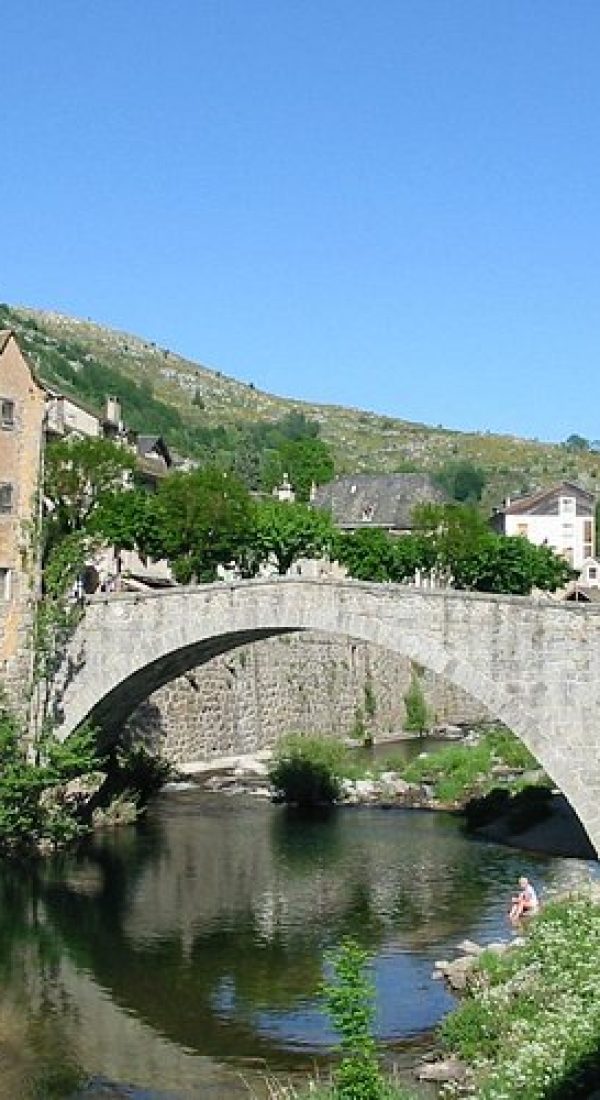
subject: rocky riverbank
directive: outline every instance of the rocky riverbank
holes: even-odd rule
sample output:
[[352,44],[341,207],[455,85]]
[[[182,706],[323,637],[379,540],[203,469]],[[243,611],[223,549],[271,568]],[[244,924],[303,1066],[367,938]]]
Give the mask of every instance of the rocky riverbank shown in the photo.
[[[341,778],[341,804],[351,806],[367,805],[394,808],[452,812],[464,815],[466,827],[477,836],[520,849],[593,860],[595,853],[578,819],[563,796],[549,787],[536,786],[542,775],[539,770],[513,767],[500,763],[493,765],[491,775],[480,777],[488,786],[496,780],[500,785],[481,797],[439,798],[432,777],[427,775],[427,753],[419,757],[424,775],[421,781],[408,781],[397,771],[390,768],[371,773],[367,767],[361,777]],[[230,796],[246,795],[267,800],[277,797],[268,780],[270,753],[266,751],[259,754],[217,761],[217,769],[189,768],[189,777],[207,790]],[[456,731],[452,739],[458,744],[476,743],[477,733],[470,734],[471,743]],[[511,782],[519,788],[511,792]]]
[[551,1096],[556,1100],[589,1097],[600,1082],[600,999],[597,980],[600,922],[600,884],[592,882],[583,890],[549,899],[539,914],[513,939],[483,946],[467,940],[459,945],[456,959],[437,961],[433,977],[444,980],[461,998],[461,1005],[446,1018],[439,1032],[445,1054],[421,1065],[416,1072],[418,1080],[452,1084],[453,1094],[475,1095],[482,1100],[539,1100]]

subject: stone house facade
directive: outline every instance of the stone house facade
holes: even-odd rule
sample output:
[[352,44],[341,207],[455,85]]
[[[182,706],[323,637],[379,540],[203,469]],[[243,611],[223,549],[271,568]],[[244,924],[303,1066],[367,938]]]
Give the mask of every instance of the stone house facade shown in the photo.
[[37,585],[34,526],[37,517],[39,484],[43,454],[43,430],[46,393],[36,379],[12,332],[0,331],[0,678],[12,706],[22,714],[26,708],[24,685],[29,682],[30,662],[28,640]]
[[547,545],[566,560],[575,570],[581,570],[585,561],[595,556],[595,498],[593,494],[572,482],[565,481],[534,493],[508,499],[503,508],[496,511],[492,519],[492,525],[497,532],[508,536],[519,535],[538,545]]

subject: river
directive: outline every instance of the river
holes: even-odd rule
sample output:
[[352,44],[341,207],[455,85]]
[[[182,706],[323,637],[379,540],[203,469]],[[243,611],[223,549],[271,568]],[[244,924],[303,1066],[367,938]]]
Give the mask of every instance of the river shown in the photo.
[[405,1066],[431,1044],[431,1031],[454,1002],[442,984],[431,979],[434,960],[452,955],[453,947],[465,936],[483,942],[507,937],[506,904],[519,874],[528,874],[542,893],[590,875],[591,864],[523,853],[465,837],[459,818],[447,814],[360,807],[339,808],[319,820],[299,820],[282,808],[247,797],[230,798],[194,789],[161,794],[140,824],[97,835],[76,854],[62,854],[26,871],[3,864],[0,874],[0,1100],[29,1100],[39,1097],[219,1098],[260,1096],[265,1071],[300,1079],[317,1064],[326,1067],[334,1039],[322,1012],[318,993],[326,954],[350,934],[373,954],[378,1010],[378,1033],[388,1061]]

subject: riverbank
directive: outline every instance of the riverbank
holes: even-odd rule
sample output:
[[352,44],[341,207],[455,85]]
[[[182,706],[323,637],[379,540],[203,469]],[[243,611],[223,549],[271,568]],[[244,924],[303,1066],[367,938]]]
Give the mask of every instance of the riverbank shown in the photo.
[[[391,741],[376,747],[380,757],[375,759],[352,749],[341,759],[339,803],[343,805],[444,811],[463,815],[467,829],[476,836],[520,849],[589,860],[597,857],[583,828],[564,796],[555,791],[530,755],[508,731],[470,730],[465,733],[453,726],[448,745],[434,741],[434,751],[428,751],[426,741],[414,738]],[[272,753],[265,751],[256,755],[223,759],[208,765],[190,765],[181,772],[205,789],[231,796],[245,794],[264,799],[271,799],[277,796],[268,779]],[[406,753],[407,744],[414,748],[413,760],[399,759],[400,749]]]
[[[460,1006],[446,1017],[440,1028],[440,1038],[450,1061],[437,1063],[439,1081],[449,1067],[462,1092],[484,1100],[573,1100],[577,1097],[587,1097],[600,1083],[600,988],[597,978],[600,968],[600,886],[591,884],[586,891],[549,901],[513,944],[494,944],[482,950],[475,944],[465,944],[462,956],[453,963],[439,963],[439,972],[461,989],[464,998]],[[436,1079],[434,1068],[428,1079]]]

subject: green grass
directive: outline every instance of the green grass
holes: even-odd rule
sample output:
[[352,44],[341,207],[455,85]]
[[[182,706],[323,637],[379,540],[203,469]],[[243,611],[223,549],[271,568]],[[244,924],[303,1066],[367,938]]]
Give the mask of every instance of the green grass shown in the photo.
[[476,973],[478,982],[457,1010],[448,1016],[440,1029],[444,1045],[474,1067],[476,1100],[563,1100],[588,1095],[591,1082],[596,1083],[600,1074],[600,908],[585,898],[547,905],[540,916],[532,921],[525,945],[501,957],[481,956]]
[[478,744],[470,745],[456,744],[445,746],[434,752],[420,756],[403,769],[402,777],[409,782],[431,784],[436,800],[447,803],[461,802],[474,795],[485,794],[495,786],[508,786],[512,789],[520,789],[524,784],[519,778],[508,780],[493,775],[492,770],[495,764],[504,764],[515,769],[531,769],[537,766],[535,759],[521,742],[509,730],[497,729],[483,734]]

